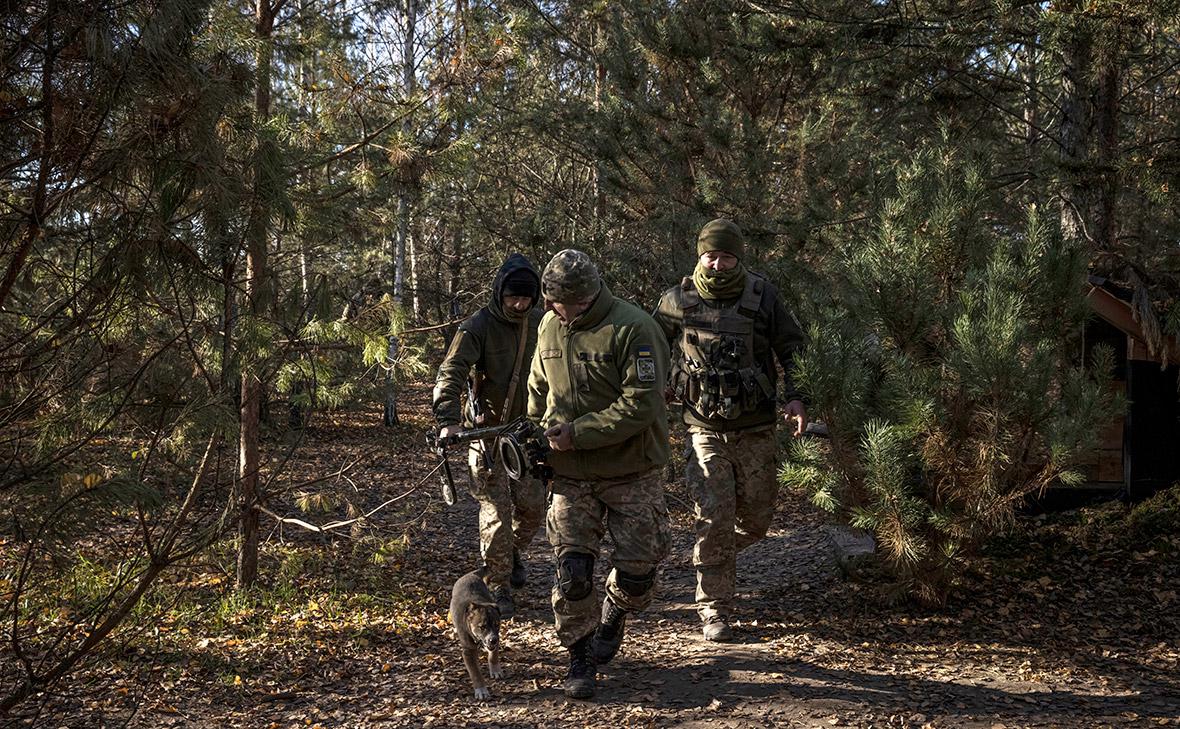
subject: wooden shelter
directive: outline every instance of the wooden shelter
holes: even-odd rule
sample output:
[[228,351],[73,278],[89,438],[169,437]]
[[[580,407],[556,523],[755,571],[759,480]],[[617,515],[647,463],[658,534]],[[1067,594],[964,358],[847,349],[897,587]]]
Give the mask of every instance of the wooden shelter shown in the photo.
[[1163,351],[1150,352],[1142,329],[1133,312],[1130,292],[1101,278],[1090,276],[1087,288],[1087,300],[1093,314],[1084,331],[1084,355],[1087,363],[1095,345],[1104,344],[1113,349],[1115,356],[1114,384],[1125,396],[1128,402],[1125,417],[1115,420],[1103,431],[1098,449],[1084,466],[1089,488],[1135,499],[1144,497],[1157,489],[1180,481],[1180,386],[1180,348],[1174,338],[1163,337]]

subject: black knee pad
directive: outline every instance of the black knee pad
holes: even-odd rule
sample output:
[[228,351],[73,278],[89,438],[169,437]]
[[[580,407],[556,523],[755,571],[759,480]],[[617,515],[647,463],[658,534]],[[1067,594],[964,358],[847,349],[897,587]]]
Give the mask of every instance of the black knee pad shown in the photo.
[[656,574],[655,568],[644,574],[634,574],[623,571],[616,568],[616,574],[615,579],[617,585],[621,591],[633,597],[639,597],[645,594],[654,585]]
[[580,552],[568,552],[559,557],[557,569],[557,586],[562,595],[566,598],[574,601],[581,600],[589,596],[593,589],[593,572],[595,559],[594,555]]

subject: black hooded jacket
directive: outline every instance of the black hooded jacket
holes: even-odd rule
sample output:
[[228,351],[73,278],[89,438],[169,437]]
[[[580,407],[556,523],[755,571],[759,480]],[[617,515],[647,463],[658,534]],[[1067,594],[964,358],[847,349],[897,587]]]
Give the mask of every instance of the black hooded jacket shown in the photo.
[[516,270],[527,270],[536,281],[539,298],[540,276],[526,257],[514,252],[507,258],[494,279],[490,303],[465,320],[460,326],[438,371],[433,396],[433,411],[439,427],[462,423],[469,427],[474,424],[465,420],[461,403],[467,380],[473,369],[481,381],[477,401],[479,411],[487,416],[482,425],[493,425],[514,419],[525,412],[529,369],[537,338],[537,329],[543,313],[533,300],[533,307],[524,315],[525,347],[519,363],[519,381],[507,414],[502,413],[517,356],[521,321],[510,318],[503,310],[501,293],[505,279]]

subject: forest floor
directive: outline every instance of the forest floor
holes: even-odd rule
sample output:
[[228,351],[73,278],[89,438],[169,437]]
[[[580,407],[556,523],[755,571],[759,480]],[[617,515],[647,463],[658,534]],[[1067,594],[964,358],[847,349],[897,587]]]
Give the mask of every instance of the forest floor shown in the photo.
[[[652,609],[631,619],[622,653],[600,673],[597,697],[589,702],[568,701],[560,691],[567,657],[554,638],[549,600],[553,560],[542,533],[527,554],[530,583],[518,593],[518,615],[503,625],[506,677],[491,683],[492,701],[476,703],[446,618],[451,582],[477,564],[476,505],[468,496],[448,510],[437,497],[437,481],[432,477],[406,498],[375,514],[363,528],[327,538],[294,528],[271,531],[262,562],[265,586],[244,595],[230,592],[226,567],[197,569],[175,584],[176,594],[140,623],[125,649],[78,676],[72,687],[95,687],[53,699],[31,723],[47,726],[424,727],[628,726],[683,727],[840,726],[867,727],[1180,726],[1180,536],[1172,533],[1143,546],[1122,546],[1100,525],[1123,506],[1021,520],[1023,528],[991,552],[948,606],[936,610],[883,599],[879,577],[848,575],[837,567],[824,516],[794,494],[784,494],[769,537],[739,556],[740,624],[733,644],[705,643],[693,607],[691,506],[682,482],[668,484],[675,539]],[[425,386],[406,392],[405,426],[382,429],[377,412],[346,412],[319,416],[287,470],[289,482],[313,478],[358,457],[364,461],[338,483],[362,511],[408,490],[435,465],[420,440],[429,422]],[[286,512],[321,524],[338,516],[301,514],[291,501]]]

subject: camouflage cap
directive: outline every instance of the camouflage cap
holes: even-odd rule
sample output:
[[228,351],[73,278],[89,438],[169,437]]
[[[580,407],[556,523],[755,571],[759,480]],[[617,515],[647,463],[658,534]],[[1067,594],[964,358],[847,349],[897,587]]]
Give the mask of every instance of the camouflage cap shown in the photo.
[[560,303],[573,303],[587,301],[595,297],[600,289],[600,278],[598,270],[587,254],[573,249],[566,249],[557,253],[546,266],[542,275],[542,293],[546,299]]
[[707,223],[700,231],[697,241],[697,255],[700,256],[711,251],[722,251],[730,253],[740,259],[744,258],[745,250],[744,236],[740,228],[733,222],[724,218],[717,218]]

